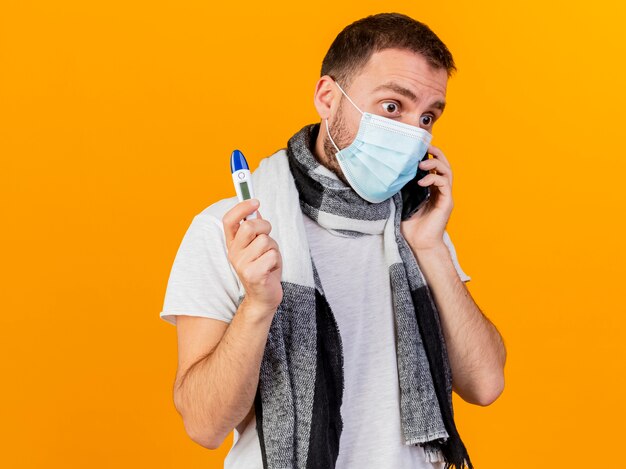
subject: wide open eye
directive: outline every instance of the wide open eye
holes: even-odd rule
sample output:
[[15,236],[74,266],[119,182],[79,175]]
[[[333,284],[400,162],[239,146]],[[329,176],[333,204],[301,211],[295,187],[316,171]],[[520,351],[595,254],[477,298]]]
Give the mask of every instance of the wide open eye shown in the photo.
[[382,106],[385,112],[389,114],[397,114],[399,111],[399,106],[396,102],[392,101],[387,101],[382,103]]
[[[434,120],[433,116],[427,115],[425,115],[420,118],[423,124],[427,126],[429,126],[433,124]],[[425,117],[427,120],[428,121],[424,122],[423,118],[424,120]]]

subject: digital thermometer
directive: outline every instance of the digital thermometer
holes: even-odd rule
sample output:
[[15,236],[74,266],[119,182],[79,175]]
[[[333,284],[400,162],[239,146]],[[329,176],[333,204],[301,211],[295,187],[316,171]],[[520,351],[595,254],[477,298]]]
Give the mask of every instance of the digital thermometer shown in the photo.
[[[231,155],[230,165],[233,181],[239,202],[254,198],[251,174],[246,160],[243,154],[238,150],[234,150]],[[246,220],[257,218],[256,211],[246,217]]]

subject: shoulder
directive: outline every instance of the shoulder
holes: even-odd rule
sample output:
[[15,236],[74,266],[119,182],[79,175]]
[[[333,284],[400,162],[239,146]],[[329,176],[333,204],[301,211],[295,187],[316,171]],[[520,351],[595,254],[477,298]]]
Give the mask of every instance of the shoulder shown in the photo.
[[447,230],[444,230],[443,240],[449,251],[451,256],[452,261],[462,281],[466,282],[467,281],[471,280],[471,277],[466,274],[460,266],[456,250],[454,245]]
[[216,224],[220,227],[222,227],[222,219],[225,213],[226,213],[239,202],[237,196],[232,196],[234,197],[225,198],[215,202],[205,208],[195,216],[195,220],[204,224]]

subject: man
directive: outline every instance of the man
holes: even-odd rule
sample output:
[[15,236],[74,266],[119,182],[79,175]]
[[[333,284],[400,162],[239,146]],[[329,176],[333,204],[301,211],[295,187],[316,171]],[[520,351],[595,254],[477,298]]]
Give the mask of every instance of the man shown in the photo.
[[[315,88],[314,104],[323,122],[303,128],[290,141],[285,159],[291,169],[303,213],[302,222],[315,271],[315,298],[313,310],[306,310],[307,300],[284,307],[300,286],[286,280],[285,270],[292,267],[296,249],[283,258],[298,232],[262,197],[238,203],[236,197],[218,201],[195,217],[178,251],[171,273],[161,318],[177,325],[179,358],[173,398],[190,438],[206,448],[217,449],[231,430],[235,429],[235,441],[225,461],[225,468],[247,468],[286,467],[389,468],[403,467],[426,468],[471,464],[452,422],[443,379],[449,359],[448,393],[453,390],[469,403],[487,406],[503,392],[506,350],[498,330],[482,313],[463,284],[470,279],[459,266],[454,247],[445,229],[453,207],[451,165],[442,150],[426,143],[444,110],[447,81],[455,66],[449,50],[427,26],[401,14],[381,14],[365,18],[346,27],[336,38],[323,61],[322,74]],[[431,196],[414,215],[400,222],[401,236],[393,237],[394,206],[401,203],[395,183],[416,174],[412,152],[401,152],[403,140],[427,147],[433,158],[419,162],[419,168],[431,172],[414,184],[430,188]],[[279,323],[305,311],[317,317],[317,348],[306,349],[307,334],[296,337],[297,322],[281,330],[294,335],[278,341]],[[410,419],[425,408],[424,417],[439,433],[410,439],[424,429]],[[371,144],[377,121],[388,135],[378,152]],[[313,355],[313,367],[302,372],[294,363],[297,353]],[[303,401],[306,387],[296,388],[298,376],[310,374],[311,401]],[[413,172],[390,170],[396,178],[385,183],[386,166],[400,161]],[[329,226],[346,215],[332,212],[337,206],[355,214],[347,219],[355,224]],[[436,321],[424,323],[430,297],[435,301]],[[388,261],[408,244],[413,257]],[[429,361],[416,365],[416,349],[425,350]],[[276,344],[288,350],[283,364],[273,348]],[[407,321],[416,321],[412,334],[401,336]],[[445,349],[438,348],[436,322],[445,339]],[[400,296],[414,314],[402,317]],[[275,383],[281,375],[292,381],[292,388]],[[379,231],[358,228],[379,222]],[[380,170],[357,173],[381,162]],[[259,218],[245,221],[247,215],[258,210]],[[371,215],[379,208],[388,220]],[[399,292],[410,290],[412,301]],[[323,313],[333,318],[321,323]],[[428,287],[419,283],[420,274]]]

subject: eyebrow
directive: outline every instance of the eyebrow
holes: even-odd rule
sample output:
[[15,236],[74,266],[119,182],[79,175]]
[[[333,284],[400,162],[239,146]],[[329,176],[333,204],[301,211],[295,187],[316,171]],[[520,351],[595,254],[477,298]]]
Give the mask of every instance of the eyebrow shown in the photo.
[[[394,82],[388,82],[377,87],[372,91],[378,91],[384,89],[390,90],[395,92],[410,99],[415,102],[419,101],[418,100],[417,96],[410,90]],[[431,105],[443,112],[446,105],[446,101],[438,100]]]

